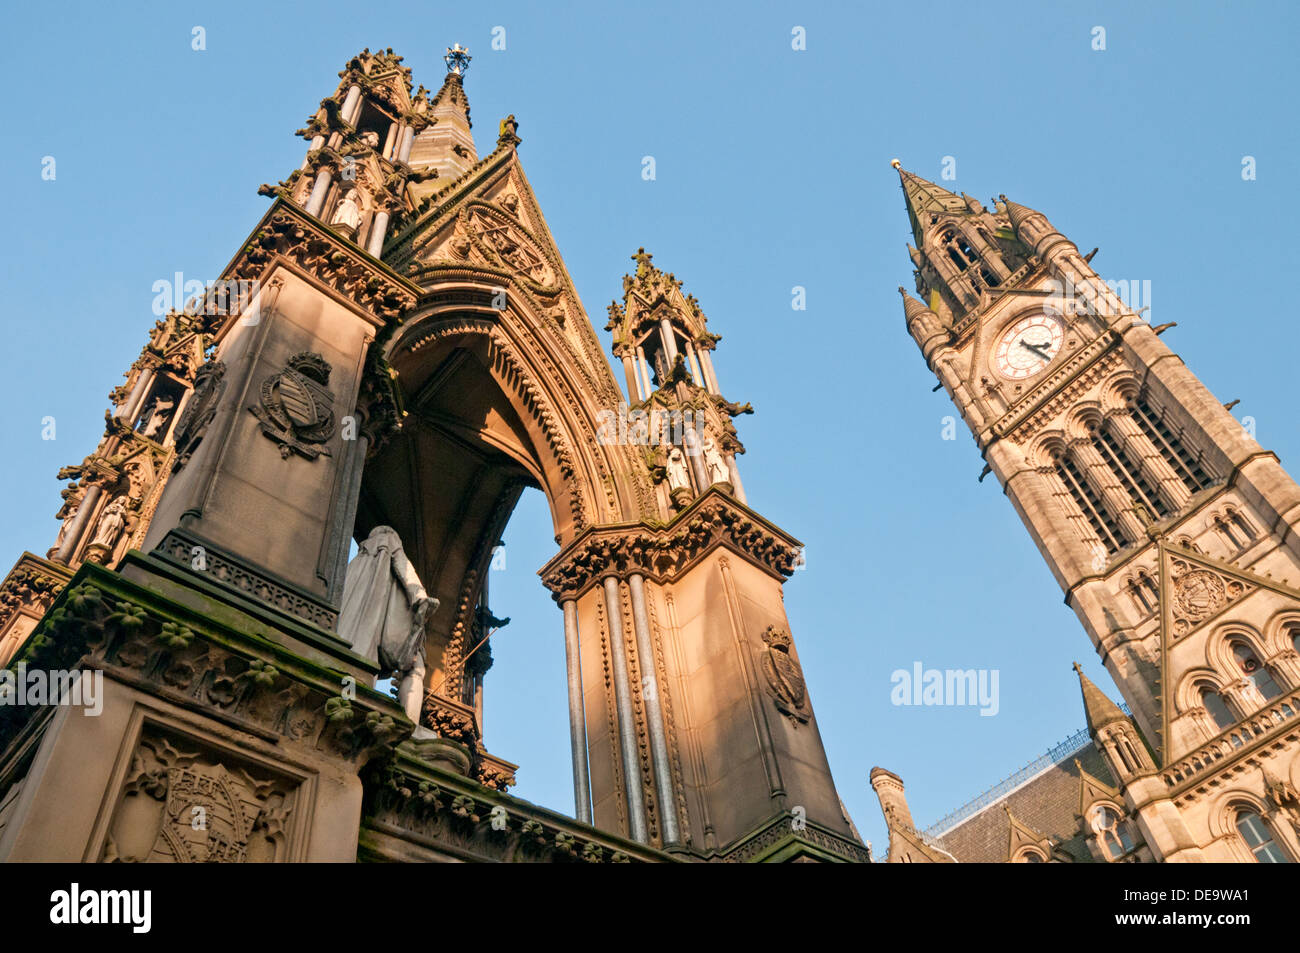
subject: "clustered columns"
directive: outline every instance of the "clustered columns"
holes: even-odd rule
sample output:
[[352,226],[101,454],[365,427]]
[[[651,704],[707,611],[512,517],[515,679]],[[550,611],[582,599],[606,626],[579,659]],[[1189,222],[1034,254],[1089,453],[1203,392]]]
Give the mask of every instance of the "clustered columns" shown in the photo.
[[[609,629],[609,658],[614,691],[619,753],[630,837],[643,844],[649,842],[648,815],[643,791],[638,735],[621,597],[622,577],[611,569],[600,579]],[[681,842],[667,741],[653,650],[644,577],[639,571],[626,574],[632,612],[633,642],[643,679],[642,692],[656,796],[661,820],[661,833],[664,846]],[[568,594],[561,601],[564,623],[576,814],[578,821],[593,823],[590,773],[581,664],[581,641],[576,597]]]
[[614,573],[603,578],[607,617],[609,621],[611,662],[613,671],[616,709],[619,731],[619,741],[630,834],[633,839],[642,843],[648,843],[648,828],[645,804],[640,783],[641,774],[637,753],[636,731],[632,703],[630,680],[622,629],[622,613],[620,603],[619,579]]

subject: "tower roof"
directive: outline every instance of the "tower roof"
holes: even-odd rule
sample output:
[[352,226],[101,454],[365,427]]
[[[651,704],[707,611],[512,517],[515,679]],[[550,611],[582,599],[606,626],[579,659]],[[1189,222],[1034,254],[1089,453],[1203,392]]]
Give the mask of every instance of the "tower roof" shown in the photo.
[[936,213],[967,215],[970,210],[965,197],[947,190],[936,184],[902,168],[898,160],[894,160],[893,165],[898,171],[912,230],[918,246],[924,244],[923,233],[927,215]]
[[1075,662],[1074,667],[1080,681],[1085,710],[1087,725],[1091,733],[1095,734],[1098,729],[1117,720],[1126,720],[1126,717],[1117,705],[1085,675],[1079,663]]

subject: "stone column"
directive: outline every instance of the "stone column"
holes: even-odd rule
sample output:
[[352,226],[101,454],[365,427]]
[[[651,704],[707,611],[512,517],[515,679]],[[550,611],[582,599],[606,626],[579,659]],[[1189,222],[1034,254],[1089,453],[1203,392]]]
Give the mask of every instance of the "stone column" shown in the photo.
[[382,157],[386,159],[391,159],[396,139],[402,125],[401,123],[395,122],[391,123],[384,142],[382,152]]
[[637,351],[637,363],[644,386],[644,390],[643,399],[648,398],[653,392],[643,348],[638,346]]
[[318,171],[313,187],[304,210],[309,214],[319,216],[323,208],[332,178],[332,169],[322,165]]
[[622,358],[628,387],[628,393],[629,401],[638,401],[644,399],[644,395],[641,392],[641,386],[631,357],[625,354]]
[[725,459],[729,473],[734,495],[740,502],[747,505],[747,500],[744,491],[734,453],[726,455]]
[[54,557],[55,561],[67,564],[72,552],[74,552],[90,518],[102,493],[102,488],[98,486],[91,486],[85,494],[62,545]]
[[714,394],[720,394],[720,389],[714,368],[711,361],[710,351],[707,349],[700,349],[699,353],[702,369],[705,375],[706,387]]
[[127,398],[120,406],[114,416],[127,421],[128,425],[132,423],[134,416],[138,411],[144,399],[145,395],[154,375],[154,369],[150,366],[141,370],[136,382]]
[[638,748],[626,657],[618,578],[612,574],[603,579],[610,641],[611,664],[613,669],[615,696],[619,727],[619,740],[631,839],[641,843],[649,843],[647,818],[642,790]]
[[695,383],[700,386],[706,386],[704,377],[693,346],[691,342],[687,339],[686,346],[686,352],[690,369]]
[[697,431],[692,427],[683,427],[683,448],[685,455],[690,463],[692,471],[697,483],[697,495],[705,492],[711,485],[704,463],[700,439]]
[[572,760],[576,811],[576,818],[583,823],[593,824],[591,801],[588,752],[586,736],[585,711],[581,671],[580,642],[576,603],[574,599],[566,599],[562,604],[563,609],[569,709]]
[[665,317],[660,320],[661,339],[664,347],[668,362],[669,368],[675,363],[677,355],[677,350],[674,332],[670,321]]
[[354,84],[350,87],[340,110],[340,115],[347,123],[355,125],[356,117],[355,113],[359,111],[360,99],[361,91],[359,86]]
[[680,838],[667,744],[659,696],[659,689],[648,620],[643,577],[637,572],[628,576],[638,654],[640,659],[639,667],[643,680],[643,696],[645,701],[656,787],[662,821],[663,844],[678,843]]
[[401,162],[408,163],[414,137],[414,131],[412,127],[405,126],[398,157]]
[[367,243],[366,251],[376,258],[380,257],[389,220],[389,211],[379,211],[375,213]]

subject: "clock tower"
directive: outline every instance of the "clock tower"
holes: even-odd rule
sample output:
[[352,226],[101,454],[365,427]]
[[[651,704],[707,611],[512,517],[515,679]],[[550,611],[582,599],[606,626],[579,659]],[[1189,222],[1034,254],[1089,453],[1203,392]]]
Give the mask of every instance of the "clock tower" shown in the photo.
[[915,242],[909,246],[918,298],[901,289],[907,330],[969,427],[988,467],[1022,519],[1131,711],[1093,735],[1154,858],[1168,860],[1250,860],[1247,813],[1297,851],[1296,825],[1270,821],[1289,815],[1290,794],[1270,799],[1269,777],[1294,788],[1300,768],[1294,718],[1300,702],[1300,488],[1168,347],[1154,328],[1099,277],[1090,260],[1041,213],[1002,197],[990,208],[904,170],[895,161]]

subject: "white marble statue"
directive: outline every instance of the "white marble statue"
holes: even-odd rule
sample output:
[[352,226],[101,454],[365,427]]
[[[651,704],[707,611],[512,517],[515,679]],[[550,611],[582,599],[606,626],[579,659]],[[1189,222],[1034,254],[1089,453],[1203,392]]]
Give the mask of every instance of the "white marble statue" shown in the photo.
[[418,724],[424,695],[425,661],[425,618],[439,606],[438,600],[428,596],[404,551],[398,534],[389,526],[377,526],[359,546],[357,554],[348,565],[338,626],[339,635],[350,643],[355,652],[378,662],[382,675],[395,674],[399,679],[398,701],[409,718]]
[[689,489],[690,485],[686,461],[682,449],[678,446],[673,446],[668,455],[666,467],[666,471],[670,492],[680,488]]
[[711,437],[706,437],[703,441],[702,448],[705,467],[710,484],[730,482],[730,474],[727,466]]
[[95,534],[92,540],[92,545],[102,545],[111,551],[126,523],[126,503],[124,497],[119,496],[113,500],[106,506],[99,519]]
[[345,193],[339,202],[331,219],[330,225],[344,225],[354,233],[360,223],[360,211],[355,198],[355,189]]

